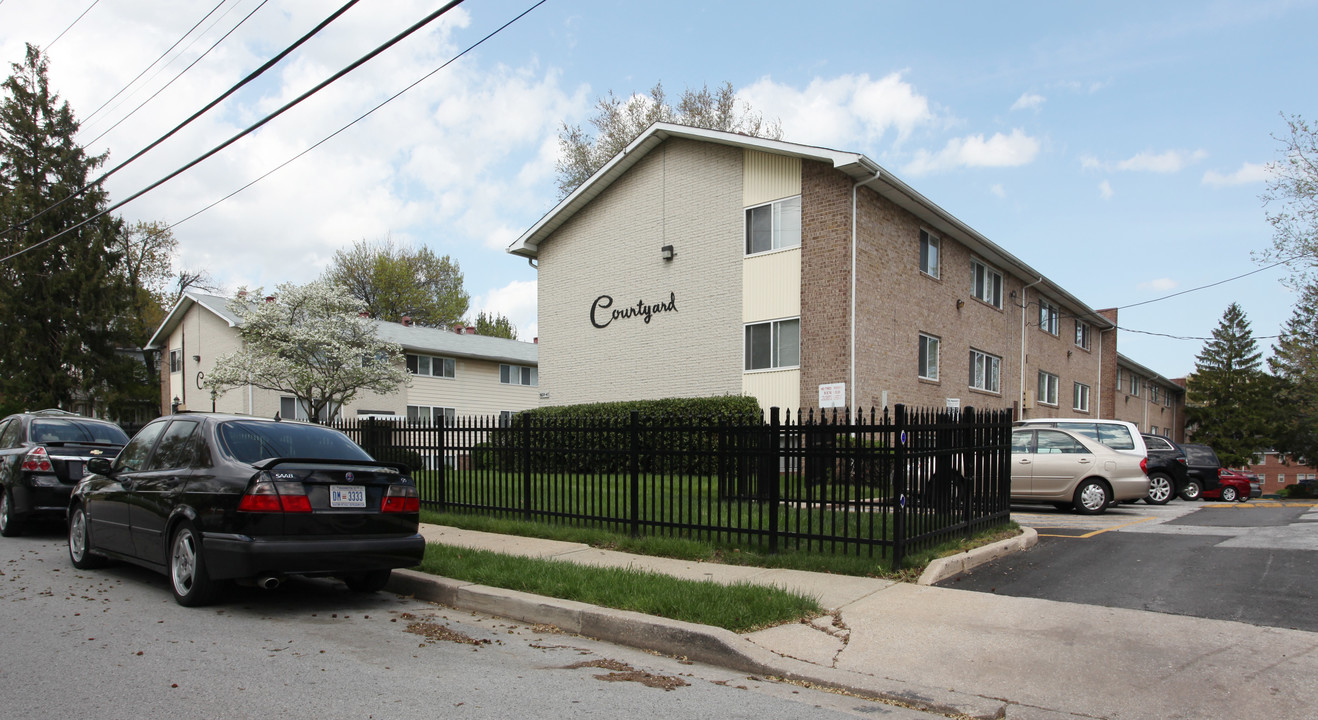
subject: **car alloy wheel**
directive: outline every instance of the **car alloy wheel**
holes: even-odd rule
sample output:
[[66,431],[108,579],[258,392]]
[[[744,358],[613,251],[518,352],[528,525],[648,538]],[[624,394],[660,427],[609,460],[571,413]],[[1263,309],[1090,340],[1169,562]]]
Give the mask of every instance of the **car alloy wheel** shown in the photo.
[[1222,489],[1221,494],[1221,500],[1225,502],[1234,502],[1237,498],[1237,492],[1234,487],[1227,486]]
[[0,536],[9,537],[13,537],[21,534],[21,522],[14,514],[14,508],[12,500],[12,493],[6,489],[0,495]]
[[71,561],[75,568],[82,569],[91,569],[105,565],[105,558],[94,554],[90,550],[90,540],[85,509],[79,504],[71,513],[69,523],[68,547]]
[[195,606],[207,604],[213,596],[215,587],[206,571],[202,549],[201,539],[190,522],[184,521],[179,524],[170,541],[168,563],[171,588],[178,603],[185,606]]
[[1174,494],[1174,489],[1172,481],[1170,477],[1162,473],[1156,473],[1150,476],[1149,494],[1144,498],[1146,503],[1156,505],[1163,505],[1168,503]]
[[1186,485],[1179,496],[1186,501],[1193,501],[1199,499],[1201,492],[1200,487],[1197,481],[1191,480]]

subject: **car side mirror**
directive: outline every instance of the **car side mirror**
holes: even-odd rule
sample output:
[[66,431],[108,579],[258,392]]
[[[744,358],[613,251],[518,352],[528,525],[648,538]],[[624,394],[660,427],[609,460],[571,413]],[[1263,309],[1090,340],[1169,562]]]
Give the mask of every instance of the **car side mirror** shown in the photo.
[[89,472],[102,475],[109,475],[112,471],[112,462],[109,458],[101,457],[95,457],[88,460],[86,468]]

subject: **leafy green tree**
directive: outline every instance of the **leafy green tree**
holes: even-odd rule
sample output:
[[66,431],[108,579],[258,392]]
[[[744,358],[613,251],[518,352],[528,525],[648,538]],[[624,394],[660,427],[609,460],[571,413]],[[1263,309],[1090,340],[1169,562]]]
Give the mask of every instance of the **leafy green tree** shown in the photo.
[[1274,347],[1268,364],[1278,384],[1275,397],[1276,419],[1276,442],[1274,448],[1308,465],[1318,460],[1318,283],[1311,282],[1304,287],[1302,294]]
[[123,277],[128,286],[133,308],[126,319],[138,346],[144,344],[163,320],[171,302],[168,294],[171,278],[171,266],[178,242],[166,223],[139,221],[126,227],[111,240],[110,246],[125,259],[120,266]]
[[580,125],[563,124],[559,133],[560,156],[556,168],[560,200],[568,195],[655,122],[667,122],[708,129],[740,133],[757,137],[779,139],[782,134],[780,123],[766,121],[746,103],[738,101],[731,83],[727,81],[712,92],[707,85],[697,91],[689,88],[683,93],[676,106],[670,105],[660,82],[655,84],[648,96],[634,95],[624,99],[611,92],[597,101],[595,115],[590,118],[596,134],[590,134]]
[[1270,178],[1266,192],[1262,196],[1265,205],[1278,208],[1266,214],[1274,230],[1272,249],[1258,254],[1257,259],[1274,262],[1299,257],[1299,261],[1293,264],[1292,282],[1299,286],[1312,282],[1318,266],[1318,127],[1312,126],[1299,115],[1285,117],[1290,135],[1276,138],[1283,144],[1284,159],[1268,164]]
[[496,337],[517,340],[517,332],[516,328],[507,317],[497,313],[487,313],[482,310],[478,315],[474,324],[477,333],[485,336]]
[[[404,368],[402,347],[379,339],[374,321],[361,316],[364,304],[341,289],[322,280],[301,286],[286,283],[279,286],[273,300],[253,303],[234,301],[229,306],[239,320],[238,333],[243,342],[242,350],[220,357],[204,384],[218,392],[249,385],[294,396],[311,418],[332,418],[339,407],[351,401],[361,390],[391,394],[411,378]],[[263,289],[239,292],[240,296],[263,297]]]
[[434,327],[451,325],[459,321],[467,313],[470,297],[463,287],[463,276],[458,263],[447,255],[440,256],[425,247],[415,250],[398,245],[387,237],[379,241],[360,240],[349,249],[336,252],[323,278],[345,290],[364,304],[367,312],[378,319],[396,322],[406,316],[419,325]]
[[1261,356],[1245,314],[1238,304],[1232,303],[1197,357],[1195,371],[1187,380],[1187,423],[1192,441],[1213,447],[1224,466],[1236,467],[1248,464],[1256,453],[1271,445],[1269,400],[1266,394],[1271,383],[1261,369]]
[[121,270],[123,255],[113,244],[122,229],[119,221],[108,214],[92,220],[107,207],[107,193],[98,183],[79,193],[106,156],[89,156],[73,139],[79,127],[72,110],[49,88],[47,60],[38,49],[28,44],[24,62],[12,64],[12,73],[0,87],[0,258],[0,322],[0,395],[5,409],[73,406],[77,399],[93,400],[107,387],[115,387],[133,377],[132,357],[116,353],[116,349],[133,345],[125,320],[131,308],[131,296]]

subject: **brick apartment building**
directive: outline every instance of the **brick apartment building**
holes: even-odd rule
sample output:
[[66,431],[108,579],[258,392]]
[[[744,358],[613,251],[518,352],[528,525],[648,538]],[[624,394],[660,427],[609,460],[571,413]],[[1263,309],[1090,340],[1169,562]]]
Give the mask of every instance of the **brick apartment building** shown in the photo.
[[[651,127],[513,243],[508,252],[529,258],[539,269],[539,378],[542,404],[744,393],[788,410],[830,407],[939,406],[1014,407],[1021,417],[1138,417],[1141,428],[1180,438],[1183,431],[1183,395],[1174,384],[1117,353],[1116,312],[1095,310],[907,185],[864,155],[659,122]],[[1118,379],[1138,376],[1139,401],[1117,388]],[[1158,403],[1149,402],[1149,382],[1158,388]]]
[[1292,460],[1274,451],[1268,451],[1255,457],[1255,462],[1242,469],[1255,473],[1259,476],[1264,494],[1275,494],[1285,486],[1296,484],[1306,480],[1318,480],[1318,470],[1312,467],[1297,464]]

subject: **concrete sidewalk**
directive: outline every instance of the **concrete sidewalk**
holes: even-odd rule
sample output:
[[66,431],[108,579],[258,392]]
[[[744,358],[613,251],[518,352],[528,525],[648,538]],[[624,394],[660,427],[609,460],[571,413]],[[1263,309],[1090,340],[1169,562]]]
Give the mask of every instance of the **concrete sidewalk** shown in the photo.
[[[832,613],[809,624],[793,624],[741,635],[721,629],[466,583],[408,571],[397,571],[389,589],[459,608],[560,627],[566,631],[757,674],[807,681],[938,713],[983,718],[1318,718],[1312,683],[1318,670],[1318,634],[1172,615],[994,595],[874,579],[635,556],[574,543],[490,534],[425,524],[421,530],[429,542],[600,566],[635,567],[689,579],[774,585],[812,595]],[[931,567],[922,580],[931,581],[959,572],[968,559],[960,556]],[[977,551],[970,565],[1026,543],[1012,541]]]

